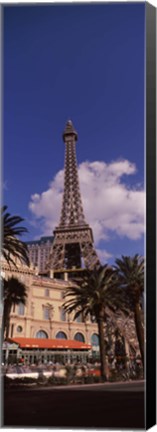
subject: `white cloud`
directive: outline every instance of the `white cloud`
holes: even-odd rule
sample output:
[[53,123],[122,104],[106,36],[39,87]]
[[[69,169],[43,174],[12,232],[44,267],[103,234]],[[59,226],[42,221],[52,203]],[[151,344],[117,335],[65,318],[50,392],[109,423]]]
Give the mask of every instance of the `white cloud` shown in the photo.
[[[112,232],[118,236],[125,236],[130,239],[135,240],[139,239],[144,232],[145,195],[144,190],[138,186],[130,188],[126,185],[124,176],[133,175],[137,172],[135,164],[131,163],[127,160],[118,160],[107,164],[101,161],[89,162],[83,162],[79,167],[80,186],[85,216],[86,220],[93,229],[95,244],[99,245],[100,240],[109,239]],[[39,220],[42,219],[42,234],[46,235],[50,235],[59,222],[62,201],[63,185],[63,170],[58,172],[52,181],[51,181],[47,190],[40,194],[36,193],[31,196],[29,207],[35,219]],[[109,254],[105,251],[104,253]]]
[[103,249],[104,250],[96,248],[96,251],[100,261],[101,263],[105,262],[104,263],[110,258],[112,258],[113,255],[108,252],[107,251]]

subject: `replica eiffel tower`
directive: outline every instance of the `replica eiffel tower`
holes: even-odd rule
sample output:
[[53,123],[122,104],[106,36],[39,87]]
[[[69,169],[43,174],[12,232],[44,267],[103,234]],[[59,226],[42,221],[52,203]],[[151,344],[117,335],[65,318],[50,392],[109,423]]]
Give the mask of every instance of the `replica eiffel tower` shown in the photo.
[[63,198],[60,221],[58,226],[54,229],[54,238],[52,252],[47,267],[48,270],[57,271],[77,270],[82,268],[90,270],[100,265],[100,263],[93,245],[93,237],[92,230],[85,220],[82,203],[79,183],[76,154],[76,149],[77,133],[74,128],[72,122],[69,120],[66,125],[63,135],[63,139],[65,143],[65,155],[64,178],[64,187]]

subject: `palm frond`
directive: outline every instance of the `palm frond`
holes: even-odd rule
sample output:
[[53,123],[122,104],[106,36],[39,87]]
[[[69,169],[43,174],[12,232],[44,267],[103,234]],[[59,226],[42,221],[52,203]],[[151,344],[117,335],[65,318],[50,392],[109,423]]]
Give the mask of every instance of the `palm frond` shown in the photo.
[[2,213],[2,226],[3,230],[2,241],[2,246],[1,250],[2,254],[8,263],[12,263],[12,264],[16,265],[15,261],[14,257],[15,258],[29,266],[28,250],[27,246],[24,242],[19,240],[18,237],[27,232],[28,232],[27,228],[26,228],[22,226],[18,226],[16,225],[24,221],[24,219],[19,216],[11,216],[10,213],[6,212],[7,210],[7,205],[3,206],[1,211]]

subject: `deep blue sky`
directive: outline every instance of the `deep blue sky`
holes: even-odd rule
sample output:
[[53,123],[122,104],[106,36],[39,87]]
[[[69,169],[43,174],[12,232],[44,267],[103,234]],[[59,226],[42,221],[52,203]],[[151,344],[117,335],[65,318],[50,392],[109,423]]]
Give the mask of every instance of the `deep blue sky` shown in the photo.
[[[31,194],[43,192],[59,169],[63,169],[64,157],[64,146],[61,135],[67,119],[71,118],[78,132],[79,138],[77,149],[77,158],[79,163],[87,159],[91,161],[100,160],[107,162],[121,157],[137,164],[138,174],[125,179],[131,184],[144,181],[144,27],[145,3],[130,3],[109,4],[26,6],[4,6],[4,13],[4,170],[3,175],[6,187],[4,191],[4,200],[12,214],[18,214],[24,217],[30,232],[29,239],[38,233],[29,223],[31,216],[28,206]],[[141,254],[143,246],[143,241],[129,243],[124,239],[126,254],[137,245]],[[108,250],[113,248],[108,244]]]

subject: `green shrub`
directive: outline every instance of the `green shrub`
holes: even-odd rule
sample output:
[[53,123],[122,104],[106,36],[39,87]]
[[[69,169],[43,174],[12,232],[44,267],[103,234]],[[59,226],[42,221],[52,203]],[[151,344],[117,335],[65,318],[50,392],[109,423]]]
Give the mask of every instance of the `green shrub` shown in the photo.
[[101,376],[94,376],[93,379],[94,379],[94,383],[101,383],[102,381],[102,380]]
[[49,377],[47,383],[48,381],[48,385],[56,385],[56,382],[57,378],[53,376],[51,376]]
[[85,380],[84,382],[84,377],[82,376],[83,377],[79,377],[75,376],[73,380],[73,383],[76,384],[84,384]]
[[38,380],[32,377],[25,377],[23,378],[17,378],[13,381],[17,381],[18,384],[20,382],[26,384],[33,383],[37,381]]
[[47,381],[48,385],[63,385],[67,384],[67,377],[58,377],[53,376],[49,377]]
[[[94,383],[94,377],[91,375],[89,376],[84,377],[84,383],[86,384],[90,384]],[[96,376],[95,378],[97,378]]]
[[41,373],[39,373],[39,376],[36,381],[37,381],[37,384],[45,385],[48,381],[48,379]]

